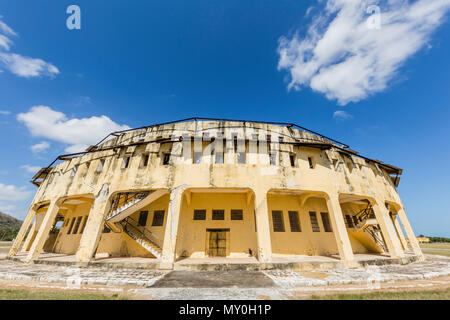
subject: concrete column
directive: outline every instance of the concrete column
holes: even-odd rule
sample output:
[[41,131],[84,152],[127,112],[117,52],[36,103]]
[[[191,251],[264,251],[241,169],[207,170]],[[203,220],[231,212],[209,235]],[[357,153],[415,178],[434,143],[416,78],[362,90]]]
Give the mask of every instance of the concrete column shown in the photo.
[[389,212],[382,202],[378,201],[372,203],[373,209],[378,223],[381,229],[381,231],[391,258],[400,258],[404,257],[404,255],[399,238],[397,237],[396,232],[394,228],[394,225],[389,215]]
[[398,217],[396,215],[392,215],[392,220],[394,224],[395,230],[396,230],[403,248],[405,250],[403,251],[408,250],[408,245],[400,225],[398,221]]
[[35,221],[30,229],[26,239],[22,247],[22,251],[28,251],[28,249],[31,243],[34,239],[36,231],[36,221]]
[[183,197],[184,192],[187,188],[187,186],[181,186],[174,189],[170,192],[170,197],[164,238],[161,258],[160,269],[173,269],[175,261],[176,247],[178,228],[180,213],[182,207]]
[[422,251],[416,238],[412,228],[406,216],[405,212],[403,208],[401,208],[398,212],[398,216],[400,219],[403,226],[408,237],[409,242],[411,245],[413,249],[414,254],[420,258],[420,260],[424,260],[424,257]]
[[108,207],[109,191],[109,187],[106,183],[100,191],[91,207],[82,236],[80,240],[80,244],[76,254],[76,261],[83,263],[88,263],[94,256],[103,231]]
[[9,257],[16,255],[16,254],[20,247],[27,231],[34,218],[36,214],[36,210],[32,206],[29,210],[24,222],[23,222],[19,231],[8,254]]
[[37,259],[42,251],[49,234],[59,210],[59,203],[57,200],[53,200],[50,204],[45,215],[35,239],[25,260],[25,262],[31,262]]
[[326,197],[327,205],[331,222],[339,253],[341,261],[348,267],[356,266],[356,263],[345,223],[342,211],[337,194],[333,194]]
[[268,203],[267,194],[267,190],[255,190],[255,215],[257,234],[258,255],[258,259],[260,263],[270,262],[272,259],[271,236],[269,218]]

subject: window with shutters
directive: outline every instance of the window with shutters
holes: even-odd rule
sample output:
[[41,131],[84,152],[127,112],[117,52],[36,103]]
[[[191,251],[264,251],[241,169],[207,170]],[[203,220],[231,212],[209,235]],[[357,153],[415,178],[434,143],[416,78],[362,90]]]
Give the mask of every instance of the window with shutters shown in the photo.
[[282,211],[272,211],[273,228],[274,232],[285,232],[284,224],[283,219],[283,215]]
[[154,213],[153,217],[152,226],[163,226],[164,222],[164,215],[165,211],[163,210],[155,210]]
[[141,226],[146,226],[147,223],[148,211],[140,211],[140,212],[138,220],[138,225]]
[[291,232],[301,232],[300,222],[299,220],[299,216],[297,211],[289,211],[288,213],[289,215],[289,219]]
[[331,226],[328,212],[321,212],[322,223],[323,223],[325,233],[326,232],[332,232],[332,228]]
[[200,210],[196,209],[198,210],[194,210],[194,215],[193,219],[196,220],[205,220],[206,218],[206,210]]
[[213,210],[212,213],[212,220],[224,220],[224,210]]
[[320,228],[319,226],[317,217],[316,212],[311,212],[313,211],[309,212],[310,218],[312,229],[313,232],[320,232]]
[[231,212],[231,220],[243,220],[243,210],[239,209],[232,209]]

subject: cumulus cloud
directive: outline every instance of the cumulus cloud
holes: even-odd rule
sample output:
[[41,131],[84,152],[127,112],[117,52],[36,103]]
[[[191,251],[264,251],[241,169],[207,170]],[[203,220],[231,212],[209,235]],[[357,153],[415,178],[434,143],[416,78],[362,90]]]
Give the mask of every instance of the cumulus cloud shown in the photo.
[[4,69],[9,71],[17,76],[26,78],[42,76],[53,76],[59,73],[58,68],[52,64],[38,58],[34,58],[15,53],[10,52],[11,45],[14,44],[10,37],[17,37],[17,35],[6,23],[2,21],[3,16],[0,16],[0,73]]
[[30,198],[34,193],[33,191],[29,190],[25,187],[19,187],[12,185],[7,185],[0,182],[0,211],[6,213],[10,214],[16,217],[21,218],[25,216],[26,210],[24,206],[30,199]]
[[[384,90],[406,60],[428,44],[431,35],[443,22],[445,15],[450,8],[450,0],[418,0],[414,1],[396,0],[371,1],[367,0],[327,0],[322,9],[312,18],[307,30],[302,36],[298,31],[292,38],[280,37],[278,50],[279,56],[278,70],[288,70],[290,77],[289,89],[299,90],[303,87],[308,87],[323,94],[330,100],[336,100],[341,105],[359,101],[373,94]],[[379,17],[381,22],[380,28],[369,28],[368,19],[374,19],[368,13],[368,8],[376,3],[381,10]]]
[[28,191],[26,187],[17,187],[13,185],[8,185],[1,183],[0,184],[0,201],[16,202],[25,200],[29,198],[33,193],[33,192],[29,190]]
[[68,145],[65,151],[71,153],[83,151],[90,145],[95,144],[111,132],[129,129],[128,125],[120,125],[111,120],[110,118],[104,115],[98,117],[94,116],[87,118],[69,118],[64,113],[54,110],[47,106],[34,106],[28,112],[18,114],[16,119],[26,125],[32,136],[44,138],[63,143]]
[[50,144],[48,142],[44,141],[41,142],[30,147],[30,148],[34,153],[38,153],[42,152],[46,150],[50,147]]
[[350,114],[342,110],[338,110],[333,113],[333,118],[337,121],[343,121],[353,119],[353,116]]

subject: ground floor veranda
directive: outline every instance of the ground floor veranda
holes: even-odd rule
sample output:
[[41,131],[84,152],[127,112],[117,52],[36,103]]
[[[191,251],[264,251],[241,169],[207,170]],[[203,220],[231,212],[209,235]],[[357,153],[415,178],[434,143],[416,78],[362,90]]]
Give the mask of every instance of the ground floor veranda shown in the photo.
[[[126,216],[136,223],[133,228],[145,230],[155,246],[161,249],[160,256],[155,256],[155,252],[147,250],[120,230],[112,231],[105,227],[105,218],[111,210],[112,195],[101,202],[89,195],[78,195],[34,206],[21,229],[9,256],[28,262],[89,264],[94,263],[154,268],[195,269],[216,269],[221,267],[254,269],[279,267],[304,268],[334,265],[355,266],[370,263],[405,263],[415,258],[423,259],[403,210],[399,204],[357,195],[332,195],[319,191],[293,190],[272,190],[262,193],[246,188],[185,188],[176,190],[160,192],[157,198]],[[378,228],[381,245],[359,230],[350,217],[369,204],[373,210]],[[407,242],[399,223],[400,219],[408,237],[411,241]],[[59,220],[59,234],[52,233]],[[142,223],[142,212],[146,213]]]
[[[339,256],[313,256],[291,255],[280,255],[273,257],[270,263],[261,263],[255,257],[239,258],[219,258],[215,257],[199,258],[184,258],[174,263],[174,270],[242,270],[252,271],[253,270],[269,270],[278,269],[283,270],[304,271],[322,269],[330,269],[346,267],[342,262]],[[83,267],[98,266],[96,267],[117,268],[154,269],[160,269],[161,259],[138,257],[114,257],[110,258],[93,259],[87,264],[82,265]],[[405,264],[420,260],[420,258],[412,253],[408,253],[402,258],[394,259],[385,254],[355,254],[355,263],[354,267],[362,267],[370,265]],[[75,255],[70,255],[44,252],[33,262],[39,264],[43,264],[67,266],[80,266]],[[26,258],[28,252],[19,252],[14,257],[10,257],[11,260],[22,261]]]

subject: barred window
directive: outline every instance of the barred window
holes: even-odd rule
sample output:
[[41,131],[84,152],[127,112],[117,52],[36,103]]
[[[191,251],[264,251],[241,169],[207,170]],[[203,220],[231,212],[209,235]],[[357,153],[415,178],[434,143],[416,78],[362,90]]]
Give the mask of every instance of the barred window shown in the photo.
[[213,210],[212,213],[212,220],[224,220],[224,210]]
[[206,210],[202,210],[204,209],[200,210],[194,210],[194,220],[205,220],[206,218]]
[[140,211],[140,212],[138,220],[138,225],[141,226],[146,226],[147,223],[148,211]]
[[77,234],[79,227],[81,223],[82,216],[81,216],[77,218],[76,221],[75,228],[74,228],[72,233],[75,234]]
[[318,222],[316,212],[310,211],[312,212],[309,212],[311,224],[312,226],[312,231],[315,232],[320,232],[320,228]]
[[299,220],[299,216],[297,211],[289,211],[288,213],[289,215],[289,219],[291,232],[301,232],[300,222]]
[[332,232],[332,228],[331,226],[328,212],[321,212],[322,223],[323,223],[325,233],[326,232]]
[[243,210],[239,209],[232,209],[231,212],[231,220],[243,220]]
[[281,211],[272,211],[273,228],[274,232],[285,232],[285,230],[283,218],[283,212]]

